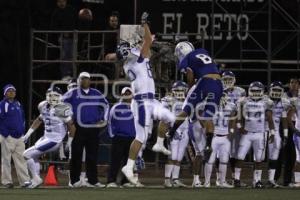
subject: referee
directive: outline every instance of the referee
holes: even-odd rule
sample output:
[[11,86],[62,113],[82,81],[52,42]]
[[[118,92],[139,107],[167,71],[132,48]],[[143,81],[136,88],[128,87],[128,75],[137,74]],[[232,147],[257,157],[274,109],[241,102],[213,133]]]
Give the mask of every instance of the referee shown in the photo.
[[[98,181],[97,167],[99,139],[100,126],[105,124],[107,120],[108,111],[109,107],[108,102],[101,92],[96,89],[90,87],[90,74],[86,72],[81,72],[78,78],[78,88],[74,88],[67,92],[64,96],[64,102],[71,104],[73,110],[76,129],[76,133],[72,142],[71,148],[71,152],[72,156],[70,163],[70,175],[71,185],[74,187],[80,187],[84,186],[91,187],[106,187]],[[83,151],[84,147],[86,151],[86,174],[88,180],[86,184],[82,184],[80,180],[82,157]]]
[[[112,138],[111,155],[110,169],[108,175],[108,181],[107,188],[113,188],[118,187],[116,182],[118,174],[121,168],[125,165],[128,158],[129,151],[131,143],[135,138],[135,131],[134,120],[133,115],[131,111],[130,105],[132,97],[132,90],[128,87],[124,87],[121,92],[122,97],[119,103],[115,104],[110,111],[108,124],[109,126],[109,133]],[[121,182],[121,185],[128,183],[127,179],[124,176]]]

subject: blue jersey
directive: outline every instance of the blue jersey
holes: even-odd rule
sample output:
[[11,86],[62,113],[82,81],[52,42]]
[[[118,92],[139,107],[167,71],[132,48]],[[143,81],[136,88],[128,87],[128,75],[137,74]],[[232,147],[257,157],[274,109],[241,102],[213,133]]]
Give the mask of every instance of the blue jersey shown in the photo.
[[195,78],[199,80],[199,79],[208,74],[220,74],[217,64],[214,63],[212,59],[209,55],[207,51],[205,49],[199,48],[200,49],[196,49],[185,56],[179,65],[179,70],[183,72],[184,72],[189,68],[193,71]]

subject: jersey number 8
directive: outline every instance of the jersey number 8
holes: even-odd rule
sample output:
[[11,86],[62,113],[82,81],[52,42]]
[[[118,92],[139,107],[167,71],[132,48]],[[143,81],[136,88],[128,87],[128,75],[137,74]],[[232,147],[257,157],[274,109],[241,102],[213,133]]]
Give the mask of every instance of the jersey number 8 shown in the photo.
[[201,60],[204,64],[211,64],[212,62],[211,56],[210,58],[208,55],[202,54],[197,54],[196,57],[197,58]]

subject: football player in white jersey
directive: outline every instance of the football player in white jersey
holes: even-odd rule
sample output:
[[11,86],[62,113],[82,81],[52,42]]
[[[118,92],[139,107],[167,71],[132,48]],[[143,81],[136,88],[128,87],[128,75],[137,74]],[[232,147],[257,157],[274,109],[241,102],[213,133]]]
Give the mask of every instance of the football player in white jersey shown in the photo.
[[[294,168],[294,177],[295,183],[293,184],[293,188],[294,187],[300,188],[300,97],[298,94],[298,97],[292,97],[290,100],[291,106],[292,106],[289,112],[288,113],[288,123],[290,128],[293,132],[293,139],[296,151],[296,160]],[[295,116],[296,116],[296,120],[295,125],[293,122]]]
[[[228,97],[229,97],[229,101],[236,104],[239,99],[246,96],[246,92],[243,88],[236,86],[235,87],[236,79],[235,74],[231,71],[224,71],[222,74],[222,80],[225,94],[226,92]],[[237,156],[238,146],[239,148],[239,143],[241,136],[242,135],[238,133],[233,135],[231,143],[231,144],[230,165],[232,173],[232,178],[234,181],[234,172],[235,164]]]
[[238,105],[240,110],[240,116],[239,123],[241,123],[241,132],[242,136],[240,141],[235,170],[235,178],[234,183],[235,187],[240,187],[240,177],[242,165],[246,156],[252,145],[255,159],[254,166],[253,183],[253,187],[258,188],[264,187],[261,181],[262,169],[262,162],[264,158],[265,139],[265,121],[267,120],[269,126],[270,132],[270,136],[269,141],[272,142],[274,138],[275,134],[274,125],[272,114],[272,110],[273,104],[272,100],[264,96],[264,85],[260,82],[257,81],[250,84],[248,92],[248,96],[240,101]]
[[[132,142],[129,153],[129,157],[126,165],[122,169],[123,173],[131,183],[136,185],[138,183],[138,179],[134,177],[133,170],[135,161],[142,146],[146,142],[152,119],[160,120],[171,126],[172,126],[175,120],[175,115],[154,98],[155,94],[155,86],[150,65],[150,59],[151,53],[150,48],[152,44],[152,36],[149,27],[147,23],[148,13],[143,13],[141,21],[144,29],[144,37],[143,35],[142,45],[138,44],[135,47],[127,42],[122,42],[118,45],[116,53],[119,60],[123,60],[124,62],[123,68],[127,76],[131,82],[131,86],[134,96],[131,107],[133,112],[136,132],[136,139]],[[158,133],[157,142],[153,147],[153,151],[165,153],[165,155],[169,155],[172,153],[164,147],[164,141],[165,133],[161,130],[165,128],[160,127]]]
[[69,137],[74,137],[75,131],[76,129],[73,123],[72,116],[72,110],[70,106],[66,104],[61,101],[62,96],[62,92],[58,87],[54,87],[47,90],[46,97],[46,101],[42,101],[38,106],[40,114],[34,121],[30,128],[27,132],[24,137],[24,141],[26,142],[35,130],[43,123],[45,127],[44,136],[39,139],[35,144],[35,145],[27,149],[23,154],[26,160],[27,160],[28,168],[32,176],[32,183],[30,188],[35,188],[44,183],[40,176],[40,168],[39,157],[44,154],[58,150],[68,130],[69,132]]
[[[181,162],[184,156],[189,141],[188,130],[189,123],[187,118],[185,121],[177,130],[174,137],[171,140],[169,146],[171,153],[165,166],[165,181],[164,186],[168,188],[171,187],[186,187],[186,185],[182,183],[179,179],[180,167]],[[185,97],[187,92],[188,86],[185,82],[178,81],[173,84],[172,89],[172,94],[165,97],[161,100],[163,105],[167,108],[171,110],[176,115],[180,113],[182,108]]]
[[[277,166],[277,160],[278,160],[281,147],[281,143],[282,143],[279,131],[280,131],[280,123],[282,123],[283,130],[284,134],[284,138],[287,138],[288,134],[287,113],[290,108],[290,103],[288,99],[283,97],[284,93],[284,89],[282,83],[278,81],[274,81],[276,82],[271,83],[269,89],[269,95],[270,99],[274,102],[272,109],[275,131],[274,139],[273,141],[268,143],[268,157],[269,161],[268,172],[268,182],[267,186],[269,187],[276,188],[280,186],[275,182],[274,178]],[[269,131],[268,124],[266,124],[266,130]]]
[[205,180],[204,187],[209,188],[211,184],[210,185],[210,180],[212,172],[213,166],[218,155],[219,163],[218,169],[219,173],[219,183],[218,187],[225,188],[233,188],[233,185],[231,185],[226,182],[227,164],[229,160],[230,152],[230,141],[229,136],[234,133],[235,125],[236,127],[237,111],[237,107],[235,103],[231,103],[226,93],[224,93],[217,111],[214,116],[213,120],[215,129],[214,130],[214,136],[212,142],[212,151],[210,155],[206,160],[205,167]]
[[[206,145],[206,132],[203,124],[201,124],[200,120],[197,119],[198,116],[195,114],[191,115],[189,121],[190,122],[189,127],[189,136],[193,146],[195,153],[195,157],[193,161],[193,180],[192,187],[195,188],[199,188],[203,187],[203,186],[200,180],[200,174],[203,160],[204,152]],[[197,85],[193,85],[189,91],[187,95],[188,96],[190,95],[196,86]],[[186,98],[184,104],[188,103],[187,102],[187,99]],[[201,113],[198,113],[199,116],[201,116]],[[201,109],[198,110],[201,112]]]

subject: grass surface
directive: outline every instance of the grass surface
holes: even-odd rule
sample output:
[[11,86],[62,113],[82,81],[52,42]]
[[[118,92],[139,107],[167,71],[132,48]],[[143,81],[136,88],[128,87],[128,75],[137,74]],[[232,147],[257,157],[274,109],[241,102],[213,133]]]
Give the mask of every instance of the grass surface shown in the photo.
[[292,189],[264,189],[260,190],[250,189],[201,189],[199,190],[187,189],[118,189],[61,189],[37,189],[33,190],[19,189],[0,189],[0,200],[13,200],[17,199],[28,200],[64,200],[68,199],[93,200],[140,200],[156,200],[160,199],[165,200],[189,200],[198,199],[205,200],[207,199],[218,200],[216,199],[225,200],[278,200],[300,199],[300,190]]

